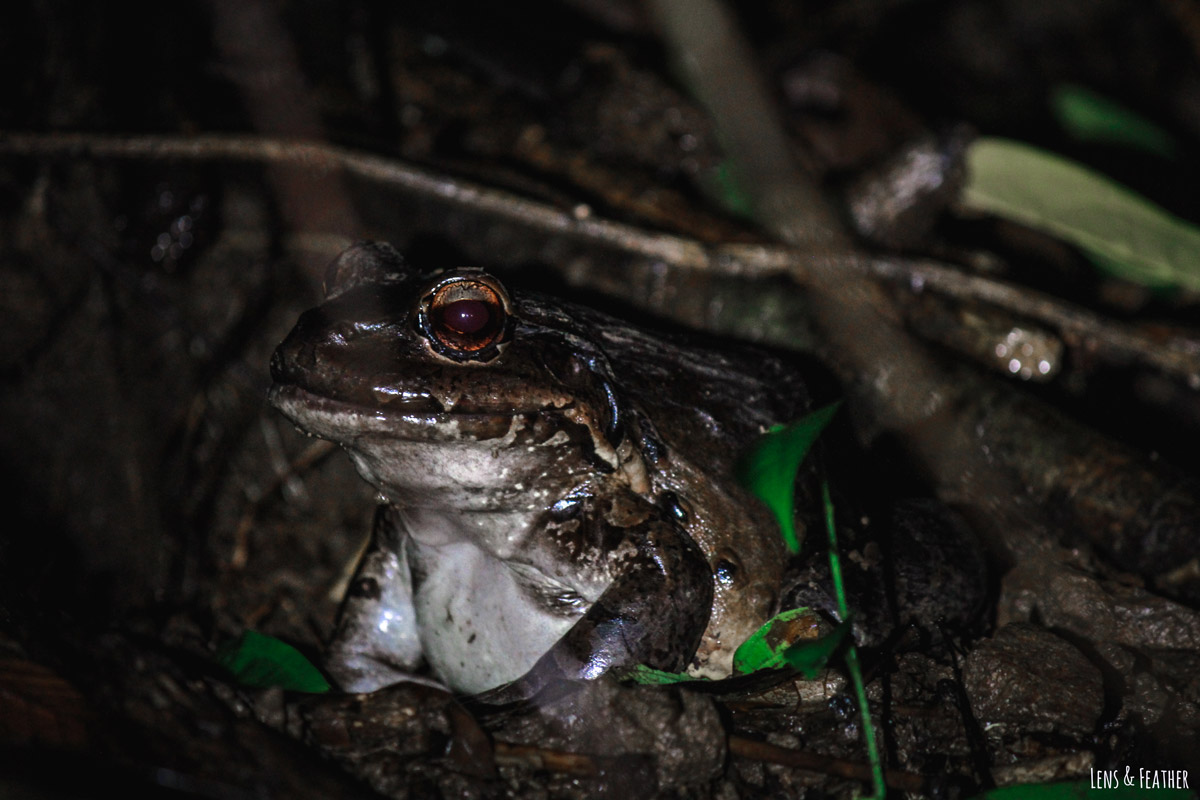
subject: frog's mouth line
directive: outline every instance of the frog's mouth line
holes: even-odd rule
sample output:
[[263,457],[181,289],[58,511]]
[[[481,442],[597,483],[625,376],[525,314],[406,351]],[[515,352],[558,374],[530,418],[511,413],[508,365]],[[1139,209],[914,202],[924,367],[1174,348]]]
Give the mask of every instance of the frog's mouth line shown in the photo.
[[534,416],[549,412],[562,412],[568,409],[550,407],[523,409],[505,409],[492,412],[474,411],[443,411],[437,402],[428,398],[392,399],[387,406],[369,406],[316,394],[297,385],[275,383],[269,392],[267,401],[306,433],[337,442],[347,442],[367,435],[423,441],[458,441],[466,439],[487,440],[504,435],[517,418]]

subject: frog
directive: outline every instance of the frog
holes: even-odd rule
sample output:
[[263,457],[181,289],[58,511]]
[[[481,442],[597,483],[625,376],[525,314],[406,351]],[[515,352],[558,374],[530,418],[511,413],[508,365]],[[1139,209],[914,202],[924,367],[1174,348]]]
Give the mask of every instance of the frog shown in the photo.
[[728,677],[735,649],[778,610],[786,552],[772,513],[734,479],[738,458],[768,428],[799,417],[813,405],[801,373],[787,362],[751,348],[727,347],[649,328],[532,290],[512,289],[482,268],[425,269],[413,266],[389,243],[360,241],[338,256],[327,269],[324,302],[303,314],[272,357],[269,402],[304,433],[339,443],[380,499],[369,543],[346,592],[325,658],[326,671],[345,692],[368,692],[425,675],[467,696],[510,689],[519,697],[530,697],[557,680],[588,680],[639,665],[706,678]]

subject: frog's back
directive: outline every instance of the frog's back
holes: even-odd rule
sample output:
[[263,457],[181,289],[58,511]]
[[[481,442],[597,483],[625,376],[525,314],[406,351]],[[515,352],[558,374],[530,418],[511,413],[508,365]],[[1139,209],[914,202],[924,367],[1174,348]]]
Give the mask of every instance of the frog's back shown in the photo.
[[774,425],[795,420],[811,409],[812,402],[804,380],[797,367],[754,347],[718,347],[698,343],[683,337],[647,333],[637,328],[596,326],[614,362],[623,365],[619,381],[642,405],[669,446],[694,458],[703,458],[722,470],[731,470],[735,461],[756,438]]

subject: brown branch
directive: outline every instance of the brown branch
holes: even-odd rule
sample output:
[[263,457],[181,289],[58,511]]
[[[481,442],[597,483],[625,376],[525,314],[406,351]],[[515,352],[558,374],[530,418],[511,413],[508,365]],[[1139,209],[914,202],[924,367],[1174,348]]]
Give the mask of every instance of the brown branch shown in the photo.
[[575,210],[567,211],[514,195],[443,175],[392,159],[322,143],[266,138],[213,135],[186,137],[149,135],[128,137],[82,134],[4,134],[0,136],[0,154],[52,157],[253,162],[264,165],[289,165],[319,172],[341,169],[347,173],[395,188],[434,198],[550,233],[558,233],[594,242],[647,258],[660,259],[674,266],[711,269],[710,258],[704,246],[692,240],[665,234],[647,233],[635,227],[600,219]]
[[868,257],[862,267],[870,276],[929,290],[960,300],[986,304],[1041,323],[1056,329],[1070,347],[1081,347],[1088,351],[1104,348],[1109,356],[1117,355],[1124,361],[1154,367],[1183,379],[1193,388],[1200,388],[1200,338],[1191,332],[1151,335],[1134,326],[1106,319],[1095,313],[1030,289],[964,272],[933,261]]
[[553,772],[582,776],[596,776],[601,772],[594,760],[589,755],[544,748],[531,745],[509,743],[501,740],[495,740],[493,744],[496,764],[509,764]]
[[[728,741],[730,754],[752,760],[773,763],[819,773],[866,782],[872,782],[872,773],[869,765],[814,753],[773,745],[769,743],[737,736],[729,736]],[[921,792],[925,787],[925,778],[918,774],[894,770],[885,770],[884,779],[887,786],[901,791]]]
[[[838,758],[778,746],[732,734],[728,739],[729,752],[735,756],[761,762],[773,763],[827,775],[868,782],[872,779],[871,769],[869,765]],[[580,776],[596,776],[601,770],[590,755],[545,748],[532,745],[510,743],[502,740],[494,740],[495,758],[498,764],[510,764],[529,768]],[[886,784],[891,788],[906,791],[921,791],[925,786],[925,778],[918,774],[888,769],[884,774]]]

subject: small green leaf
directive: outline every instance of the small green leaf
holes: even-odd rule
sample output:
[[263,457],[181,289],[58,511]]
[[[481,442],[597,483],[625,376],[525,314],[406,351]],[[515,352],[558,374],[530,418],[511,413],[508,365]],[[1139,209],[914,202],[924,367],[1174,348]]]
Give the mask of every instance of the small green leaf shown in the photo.
[[761,669],[788,666],[783,654],[788,648],[798,643],[814,640],[816,621],[811,611],[806,606],[782,612],[769,620],[739,646],[733,655],[733,670],[739,674],[746,674]]
[[639,664],[621,672],[620,677],[630,679],[639,684],[646,685],[667,685],[691,681],[700,680],[685,673],[679,673],[669,672],[652,668],[643,664]]
[[1073,84],[1063,84],[1056,87],[1051,94],[1050,101],[1051,108],[1061,127],[1076,140],[1083,142],[1120,145],[1171,158],[1177,153],[1177,145],[1173,137],[1162,128],[1141,115],[1109,98],[1084,87]]
[[831,657],[850,631],[851,619],[847,618],[827,635],[815,640],[800,642],[785,650],[783,656],[787,663],[794,667],[806,678],[813,679],[825,668]]
[[281,687],[287,690],[310,693],[326,693],[332,688],[318,669],[303,655],[293,647],[280,640],[247,629],[238,640],[227,643],[217,651],[216,661],[234,676],[235,680],[241,685],[254,688]]
[[1124,772],[1118,774],[1119,785],[1105,788],[1094,788],[1085,781],[1014,785],[993,789],[976,796],[971,800],[1185,800],[1197,797],[1194,793],[1185,789],[1164,789],[1142,788],[1138,783],[1137,770],[1132,770],[1129,779],[1135,782],[1133,786],[1125,785]]
[[1102,260],[1126,280],[1149,286],[1178,286],[1200,291],[1200,229],[1174,216],[1134,192],[1074,162],[1027,145],[1002,139],[979,138],[967,150],[968,177],[961,200],[965,207],[1008,218],[1058,237]]
[[763,501],[772,511],[779,523],[789,552],[796,554],[801,548],[796,534],[794,516],[794,486],[797,470],[820,433],[829,424],[840,403],[833,403],[815,411],[793,423],[775,426],[756,441],[749,451],[739,462],[736,472],[739,482]]
[[806,606],[779,613],[752,635],[735,651],[733,665],[735,674],[748,674],[758,670],[791,667],[796,669],[807,678],[812,679],[824,668],[849,630],[849,623],[841,624],[825,637],[816,638],[808,635],[815,631],[816,622],[812,613]]

